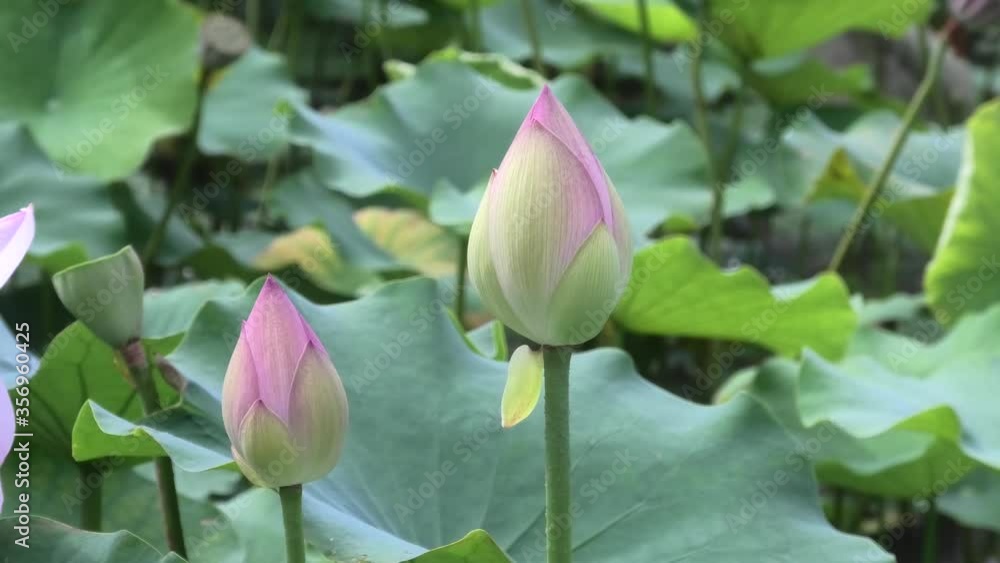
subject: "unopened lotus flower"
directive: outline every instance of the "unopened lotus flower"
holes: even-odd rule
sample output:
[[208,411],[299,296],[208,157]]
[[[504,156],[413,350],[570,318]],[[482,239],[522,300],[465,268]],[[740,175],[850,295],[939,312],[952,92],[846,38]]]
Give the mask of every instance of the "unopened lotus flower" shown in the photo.
[[[7,282],[25,256],[34,238],[35,230],[33,207],[30,205],[17,212],[0,218],[0,288]],[[13,407],[10,398],[5,389],[0,389],[0,465],[9,453],[13,444],[15,429],[15,420]],[[0,487],[0,510],[3,504],[3,493]]]
[[243,472],[255,485],[274,488],[300,484],[321,478],[331,471],[339,459],[348,424],[348,403],[342,382],[323,345],[276,281],[269,276],[262,288],[248,319],[244,323],[225,376],[222,397],[224,426],[232,444],[232,454]]
[[541,344],[553,346],[579,344],[598,334],[618,301],[631,272],[632,254],[629,226],[618,193],[597,158],[563,106],[546,85],[523,122],[498,169],[493,172],[470,233],[468,256],[470,276],[485,305],[508,327]]

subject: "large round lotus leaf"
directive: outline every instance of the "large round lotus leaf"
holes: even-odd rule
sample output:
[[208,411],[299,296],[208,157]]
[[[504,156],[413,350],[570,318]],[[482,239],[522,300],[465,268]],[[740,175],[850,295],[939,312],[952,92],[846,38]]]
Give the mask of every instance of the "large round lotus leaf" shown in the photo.
[[190,125],[195,106],[198,68],[198,12],[179,0],[107,0],[82,2],[19,0],[8,0],[0,4],[0,29],[12,50],[0,58],[0,75],[8,77],[0,91],[0,120],[23,121],[46,153],[66,172],[91,174],[104,178],[123,178],[140,166],[155,139],[182,131]]
[[[517,562],[543,560],[543,450],[541,409],[511,431],[500,431],[499,406],[507,371],[504,363],[485,359],[470,349],[447,315],[437,285],[425,279],[388,285],[371,296],[345,304],[319,307],[292,295],[330,353],[347,387],[351,408],[351,427],[342,461],[326,479],[306,485],[307,534],[317,546],[347,560],[363,555],[375,563],[394,563],[420,556],[430,547],[448,544],[448,555],[471,551],[469,529],[482,528]],[[720,407],[705,407],[686,402],[644,381],[621,351],[603,350],[577,355],[572,366],[572,428],[575,562],[590,563],[613,561],[664,561],[681,557],[692,563],[727,561],[773,561],[776,552],[787,560],[837,563],[860,556],[880,563],[892,560],[873,543],[837,532],[827,523],[819,506],[811,467],[800,448],[756,400],[742,398]],[[187,397],[206,412],[203,427],[221,425],[218,401],[230,350],[261,285],[259,281],[240,299],[211,302],[202,311],[179,349],[168,358],[188,380]],[[196,463],[198,435],[186,436],[192,428],[129,428],[103,421],[114,429],[94,444],[112,444],[118,435],[144,435],[183,466]]]

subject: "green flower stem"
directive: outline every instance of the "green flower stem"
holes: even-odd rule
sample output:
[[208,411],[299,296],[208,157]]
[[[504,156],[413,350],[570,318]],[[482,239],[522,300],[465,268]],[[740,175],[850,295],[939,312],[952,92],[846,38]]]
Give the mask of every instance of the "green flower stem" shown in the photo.
[[168,194],[168,201],[165,209],[144,248],[142,257],[145,270],[152,263],[164,240],[171,216],[180,202],[184,188],[189,186],[193,168],[197,155],[196,141],[192,137],[187,146]]
[[287,563],[305,563],[305,543],[303,525],[302,498],[302,485],[291,485],[279,488],[285,534],[287,559]]
[[306,22],[306,10],[304,0],[286,0],[287,18],[287,34],[285,40],[285,51],[289,67],[294,77],[298,68],[302,39]]
[[455,301],[454,306],[455,314],[460,325],[464,327],[465,299],[468,270],[468,236],[459,237],[459,262],[456,282],[457,284]]
[[922,563],[938,563],[938,517],[936,499],[931,498],[927,500],[931,503],[925,518],[923,534]]
[[[379,83],[379,72],[372,45],[368,45],[363,48],[362,57],[362,65],[367,74],[368,86],[374,89]],[[369,18],[372,11],[372,0],[362,0],[362,9],[360,21],[363,26],[369,22]],[[353,65],[348,66],[353,67]]]
[[544,74],[544,69],[541,43],[534,12],[533,0],[521,0],[522,10],[524,21],[525,30],[529,37],[532,52],[533,68],[540,74]]
[[[91,488],[89,495],[82,499],[80,522],[81,529],[89,531],[97,532],[101,531],[102,517],[102,510],[103,482]],[[97,460],[89,462],[78,462],[77,465],[81,482],[89,485],[89,477],[95,473],[100,475],[100,471],[95,465]]]
[[923,79],[905,111],[902,122],[890,146],[890,151],[839,242],[827,269],[832,272],[838,271],[853,241],[869,214],[873,205],[877,201],[900,154],[916,119],[938,79],[944,57],[948,49],[948,37],[955,26],[953,21],[949,21],[944,30],[943,35],[930,58]]
[[[187,556],[180,513],[179,503],[172,464],[169,457],[156,457],[155,462],[155,471],[168,548],[184,558]],[[136,340],[125,345],[121,351],[141,401],[144,414],[150,416],[160,411],[161,407],[155,384],[150,372],[146,355],[141,341]]]
[[729,129],[730,135],[724,151],[720,166],[720,176],[723,181],[728,182],[732,179],[732,170],[734,166],[736,155],[741,146],[745,109],[746,104],[745,102],[746,96],[743,90],[744,82],[741,81],[739,88],[735,92],[735,98],[732,105],[732,112],[730,120]]
[[570,563],[572,556],[571,530],[572,526],[570,477],[571,468],[569,414],[569,372],[571,353],[570,348],[556,348],[544,347],[543,351],[545,399],[544,415],[545,421],[546,465],[545,471],[546,501],[547,563]]
[[187,144],[168,194],[168,201],[163,213],[153,230],[142,252],[142,261],[144,269],[148,272],[165,238],[171,216],[181,201],[185,189],[190,187],[193,171],[198,158],[197,138],[200,125],[204,94],[208,81],[208,72],[202,72],[197,89],[197,93],[195,113],[191,129],[187,137]]
[[469,44],[471,51],[481,51],[483,48],[482,42],[481,21],[481,15],[480,0],[470,0],[469,10],[470,19],[469,30],[470,39]]
[[645,87],[646,109],[647,113],[655,116],[656,106],[655,71],[653,60],[653,54],[654,48],[650,20],[649,8],[648,4],[649,0],[637,0],[640,21],[641,31],[643,38],[643,56],[645,72]]
[[701,0],[699,11],[699,35],[696,41],[695,51],[691,66],[692,80],[692,86],[695,104],[694,118],[696,129],[701,139],[708,161],[709,180],[712,187],[712,197],[711,220],[707,246],[709,256],[717,262],[720,258],[720,249],[722,234],[722,211],[724,207],[724,186],[714,159],[711,135],[708,124],[708,106],[703,88],[702,73],[705,45],[703,41],[706,16],[709,9],[708,0]]
[[163,511],[168,548],[184,558],[187,556],[179,505],[179,500],[176,490],[175,478],[172,463],[169,457],[156,457],[155,462],[155,473],[158,485],[161,507]]
[[270,157],[267,162],[260,191],[259,205],[257,210],[256,221],[257,225],[262,225],[266,223],[268,219],[268,208],[272,188],[278,177],[282,163],[283,156],[276,154]]

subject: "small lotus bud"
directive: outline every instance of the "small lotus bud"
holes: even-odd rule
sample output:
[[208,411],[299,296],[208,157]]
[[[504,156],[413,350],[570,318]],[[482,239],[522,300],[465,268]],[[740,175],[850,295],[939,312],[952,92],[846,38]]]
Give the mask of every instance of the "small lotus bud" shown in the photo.
[[506,326],[540,344],[556,346],[579,344],[597,335],[616,306],[631,272],[632,250],[628,223],[620,200],[611,181],[574,122],[546,86],[519,129],[498,169],[493,173],[470,232],[468,256],[470,276],[484,303]]
[[35,226],[33,206],[29,205],[19,211],[0,218],[0,288],[5,285],[27,253],[35,234]]
[[982,29],[1000,24],[1000,0],[950,0],[950,8],[954,16],[966,26],[971,29]]
[[256,485],[274,488],[309,482],[323,477],[333,469],[339,458],[348,426],[348,407],[346,394],[340,378],[321,342],[276,281],[269,275],[242,330],[225,375],[222,396],[223,422],[231,443],[234,458],[245,475]]
[[56,292],[65,307],[100,339],[117,350],[141,336],[144,281],[144,275],[141,262],[131,246],[127,246],[117,253],[79,264],[62,271],[53,276],[53,284]]
[[539,400],[542,388],[544,367],[543,362],[543,356],[541,351],[533,352],[528,345],[522,345],[515,350],[508,365],[508,377],[501,403],[501,422],[503,429],[511,428],[525,419],[533,412]]

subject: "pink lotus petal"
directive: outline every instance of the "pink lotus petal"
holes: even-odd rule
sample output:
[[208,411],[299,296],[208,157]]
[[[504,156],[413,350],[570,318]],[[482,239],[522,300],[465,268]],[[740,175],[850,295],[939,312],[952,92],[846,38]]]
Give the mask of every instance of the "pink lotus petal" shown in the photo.
[[30,205],[17,212],[0,218],[0,288],[7,282],[27,253],[35,234],[34,206]]
[[537,122],[548,130],[568,148],[580,161],[587,171],[601,204],[602,216],[607,225],[613,229],[615,219],[613,215],[604,169],[588,143],[565,108],[552,92],[548,85],[545,85],[521,127],[522,129],[530,122]]
[[243,419],[253,403],[259,399],[258,377],[251,352],[247,341],[245,322],[227,368],[223,385],[223,417],[225,429],[231,440],[235,442],[239,436],[239,427]]
[[[309,342],[314,346],[325,356],[329,356],[329,355],[323,344],[310,325],[303,318],[303,325]],[[303,350],[304,355],[307,350]]]
[[298,363],[310,339],[301,316],[281,287],[274,278],[269,275],[245,324],[245,335],[257,372],[258,391],[264,404],[282,420],[288,421],[288,399]]

